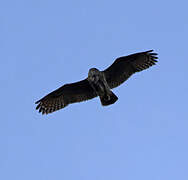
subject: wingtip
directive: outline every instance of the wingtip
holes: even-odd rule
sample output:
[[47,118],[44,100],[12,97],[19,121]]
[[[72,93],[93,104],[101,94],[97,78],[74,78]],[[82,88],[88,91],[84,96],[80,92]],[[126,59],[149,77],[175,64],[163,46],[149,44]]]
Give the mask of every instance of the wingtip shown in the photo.
[[[155,50],[147,50],[149,51],[145,51],[145,53],[150,53],[152,55],[159,55],[157,53],[153,52]],[[154,53],[151,53],[152,52]]]
[[152,51],[154,50],[150,50],[145,52],[154,59],[153,60],[153,61],[158,62],[156,59],[158,59],[157,55],[159,54]]
[[41,101],[39,100],[34,103],[37,104]]
[[155,50],[150,50],[146,51],[146,53],[148,53],[153,51]]

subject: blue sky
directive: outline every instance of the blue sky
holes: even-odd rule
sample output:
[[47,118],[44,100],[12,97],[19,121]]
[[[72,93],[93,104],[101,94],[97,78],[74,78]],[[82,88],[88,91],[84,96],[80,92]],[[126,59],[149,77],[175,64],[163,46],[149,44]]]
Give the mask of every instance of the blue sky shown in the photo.
[[[145,0],[139,1],[125,1],[121,0],[111,1],[104,0],[86,1],[34,0],[30,1],[18,0],[0,1],[0,79],[1,85],[0,156],[0,179],[7,180],[60,180],[64,179],[69,180],[122,180],[126,179],[131,180],[167,180],[188,179],[188,130],[187,94],[188,90],[187,79],[188,75],[187,42],[188,22],[187,1],[149,1]],[[134,75],[124,84],[112,91],[120,98],[114,105],[103,108],[97,98],[87,102],[70,105],[66,108],[44,117],[36,111],[34,102],[48,93],[66,83],[74,82],[86,78],[89,68],[96,67],[102,70],[109,66],[116,57],[152,49],[160,55],[158,65]]]

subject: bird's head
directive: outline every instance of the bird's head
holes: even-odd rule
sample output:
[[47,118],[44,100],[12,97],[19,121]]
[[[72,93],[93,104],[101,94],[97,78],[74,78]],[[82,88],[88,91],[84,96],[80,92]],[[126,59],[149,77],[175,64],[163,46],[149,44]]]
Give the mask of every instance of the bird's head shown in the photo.
[[88,80],[92,81],[93,82],[98,81],[100,73],[100,71],[96,68],[91,68],[88,73]]

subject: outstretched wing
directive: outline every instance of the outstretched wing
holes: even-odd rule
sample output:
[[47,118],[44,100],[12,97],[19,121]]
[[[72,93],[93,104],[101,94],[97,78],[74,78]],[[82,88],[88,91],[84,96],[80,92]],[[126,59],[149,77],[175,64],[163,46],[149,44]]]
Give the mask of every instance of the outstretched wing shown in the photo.
[[128,79],[130,76],[136,72],[138,72],[148,68],[153,65],[157,62],[157,56],[156,58],[157,53],[152,53],[153,50],[149,50],[151,51],[142,52],[134,54],[127,56],[117,58],[112,65],[103,71],[106,78],[108,84],[110,88],[114,88],[118,86]]
[[36,109],[39,109],[39,112],[42,112],[42,114],[46,114],[51,113],[60,109],[63,108],[69,104],[79,102],[88,100],[93,98],[97,96],[97,95],[90,85],[87,79],[80,81],[75,83],[67,84],[52,92],[36,102],[37,106]]

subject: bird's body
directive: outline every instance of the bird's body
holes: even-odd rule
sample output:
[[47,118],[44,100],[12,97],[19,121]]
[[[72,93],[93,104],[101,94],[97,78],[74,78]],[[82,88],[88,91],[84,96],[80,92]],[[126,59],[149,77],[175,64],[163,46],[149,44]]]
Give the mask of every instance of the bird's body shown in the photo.
[[90,82],[89,83],[93,89],[100,98],[101,102],[101,104],[105,106],[108,105],[115,103],[115,100],[116,102],[118,98],[117,97],[110,89],[110,87],[109,87],[105,77],[104,72],[102,72],[95,68],[91,68],[88,73],[88,78],[86,79]]
[[103,71],[99,71],[99,70],[95,68],[91,68],[88,73],[88,77],[81,81],[75,83],[67,84],[52,92],[36,102],[37,106],[36,109],[39,109],[39,112],[42,112],[42,114],[46,114],[51,113],[64,107],[72,103],[79,102],[91,99],[95,97],[99,96],[102,105],[105,106],[112,104],[116,102],[118,97],[110,90],[118,86],[128,79],[130,76],[136,72],[138,72],[148,68],[153,65],[155,65],[157,57],[154,55],[158,55],[156,53],[152,53],[151,54],[152,50],[144,52],[138,53],[127,56],[121,57],[116,59],[112,65]]

